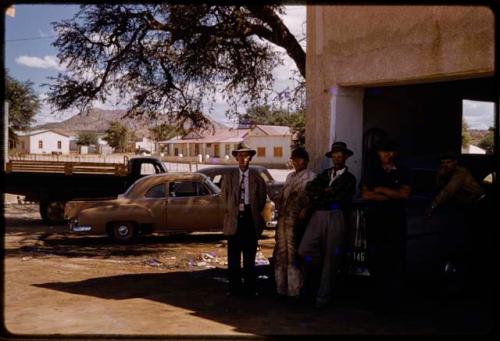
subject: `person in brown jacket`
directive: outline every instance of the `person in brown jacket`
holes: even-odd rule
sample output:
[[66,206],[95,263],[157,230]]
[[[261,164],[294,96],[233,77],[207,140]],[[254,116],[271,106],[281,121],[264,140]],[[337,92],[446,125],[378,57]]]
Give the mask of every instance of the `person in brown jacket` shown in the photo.
[[431,215],[437,207],[449,202],[463,206],[475,203],[483,199],[485,195],[485,193],[483,189],[468,170],[458,164],[457,155],[448,151],[440,156],[440,167],[437,173],[437,184],[439,191],[433,200],[431,206],[427,211],[427,215]]
[[[255,260],[257,248],[257,241],[263,230],[265,223],[261,213],[266,203],[267,194],[265,182],[257,172],[249,168],[250,162],[256,151],[244,143],[240,143],[232,153],[238,162],[239,168],[234,172],[223,178],[221,186],[222,203],[224,208],[223,227],[223,233],[228,237],[228,270],[229,290],[228,295],[234,296],[239,295],[256,296],[256,281]],[[241,254],[243,254],[243,284],[241,272]]]
[[[458,154],[451,152],[447,152],[440,155],[440,167],[437,173],[437,193],[425,214],[429,220],[435,215],[435,211],[447,212],[448,208],[463,215],[465,226],[465,233],[463,237],[465,247],[461,250],[456,250],[446,257],[450,258],[445,267],[445,271],[453,271],[456,265],[464,264],[465,268],[465,289],[474,292],[478,291],[475,287],[485,273],[490,270],[485,269],[489,252],[491,248],[489,245],[490,241],[487,234],[488,226],[486,206],[485,191],[472,175],[469,170],[458,164]],[[456,234],[460,235],[455,226],[451,226]],[[458,236],[447,236],[447,239]]]

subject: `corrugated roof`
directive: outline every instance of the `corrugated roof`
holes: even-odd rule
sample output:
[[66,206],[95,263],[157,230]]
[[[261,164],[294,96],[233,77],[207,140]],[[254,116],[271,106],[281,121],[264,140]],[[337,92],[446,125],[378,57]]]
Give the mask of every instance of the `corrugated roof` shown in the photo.
[[31,136],[41,134],[47,132],[51,132],[64,136],[69,137],[71,136],[67,134],[57,130],[51,129],[44,129],[42,130],[23,131],[16,131],[16,134],[19,136]]
[[240,129],[224,128],[216,129],[213,135],[209,132],[201,138],[189,139],[185,139],[185,140],[178,136],[169,140],[158,142],[163,144],[168,143],[178,143],[176,144],[185,143],[222,143],[237,143],[243,141],[243,140],[250,130],[251,129]]
[[261,129],[266,133],[271,136],[281,136],[292,135],[290,128],[288,126],[284,126],[264,125],[257,125],[255,126]]

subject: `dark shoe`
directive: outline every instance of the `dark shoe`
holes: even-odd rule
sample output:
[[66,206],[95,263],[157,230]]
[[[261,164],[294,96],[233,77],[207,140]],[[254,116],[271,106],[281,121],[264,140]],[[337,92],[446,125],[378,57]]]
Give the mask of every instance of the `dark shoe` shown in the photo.
[[258,297],[260,296],[258,292],[254,291],[244,291],[242,295],[243,296],[249,298],[253,298]]
[[282,294],[276,294],[276,296],[275,297],[278,302],[286,302],[287,300],[287,296]]
[[243,295],[242,291],[233,290],[229,290],[231,291],[226,292],[226,296],[229,297],[239,297],[243,296]]
[[304,303],[301,297],[299,296],[288,296],[287,299],[287,304],[291,306],[303,306]]
[[315,308],[320,310],[324,309],[329,305],[329,301],[324,299],[318,298],[317,298],[315,302]]

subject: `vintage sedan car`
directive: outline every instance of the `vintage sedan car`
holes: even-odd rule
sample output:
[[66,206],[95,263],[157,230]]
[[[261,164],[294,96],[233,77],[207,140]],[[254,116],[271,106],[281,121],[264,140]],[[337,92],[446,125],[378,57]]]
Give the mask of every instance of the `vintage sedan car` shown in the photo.
[[[111,200],[77,201],[71,201],[66,204],[65,215],[71,231],[80,233],[107,234],[115,240],[121,242],[127,242],[135,238],[139,233],[146,234],[153,232],[170,231],[192,232],[197,231],[222,231],[223,207],[221,201],[220,190],[206,175],[198,173],[169,173],[151,175],[140,179],[130,186],[126,192]],[[263,217],[267,225],[271,222],[274,208],[272,203],[268,202],[263,212]]]
[[[267,191],[268,195],[271,200],[275,201],[285,182],[277,181],[273,178],[268,169],[263,166],[257,165],[250,165],[250,168],[256,170],[266,183]],[[236,165],[232,165],[228,166],[221,166],[207,167],[197,171],[206,175],[211,179],[213,183],[220,187],[224,175],[237,169],[239,167]]]

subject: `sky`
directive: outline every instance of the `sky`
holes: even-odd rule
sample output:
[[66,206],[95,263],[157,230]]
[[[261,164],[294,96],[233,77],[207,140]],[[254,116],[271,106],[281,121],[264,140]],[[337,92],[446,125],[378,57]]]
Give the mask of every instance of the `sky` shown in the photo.
[[[59,5],[42,4],[38,5],[15,5],[15,17],[5,16],[5,56],[6,66],[11,77],[20,81],[33,81],[36,93],[43,99],[49,87],[42,87],[42,83],[50,83],[49,77],[54,77],[64,69],[59,63],[57,57],[57,49],[51,45],[55,38],[55,33],[52,28],[51,22],[72,18],[79,9],[79,5]],[[298,39],[303,39],[302,44],[305,49],[306,11],[305,6],[286,6],[286,14],[283,18],[284,22]],[[50,122],[57,122],[68,118],[77,113],[76,109],[51,114],[52,108],[42,101],[40,113],[35,116],[35,125]],[[275,70],[275,89],[280,90],[289,85],[294,67],[293,61],[283,52],[284,64]],[[219,100],[214,104],[211,116],[218,121],[228,123],[224,113],[226,106],[219,95]],[[104,109],[117,109],[115,105],[96,103],[95,106]],[[280,51],[284,50],[276,48]]]
[[[63,70],[56,57],[57,51],[51,44],[55,38],[55,33],[52,28],[51,22],[72,18],[79,9],[79,5],[56,5],[45,4],[41,5],[15,5],[15,17],[6,16],[5,43],[5,54],[6,66],[11,76],[20,81],[32,80],[36,92],[43,99],[48,88],[40,85],[49,82],[48,77],[55,77],[59,71]],[[471,129],[487,129],[493,125],[493,103],[463,100],[463,112],[464,118]],[[283,18],[285,23],[305,48],[306,22],[306,6],[286,6],[286,14]],[[283,54],[284,64],[275,69],[275,90],[281,90],[290,84],[290,78],[295,67],[292,60],[284,53],[283,49],[277,48]],[[35,125],[44,123],[64,120],[77,113],[76,109],[63,112],[49,113],[52,109],[42,101],[42,107],[39,114],[35,116]],[[212,117],[221,122],[229,123],[224,113],[227,107],[219,95],[217,100],[213,107]],[[115,105],[98,103],[94,106],[105,109],[116,109]]]

